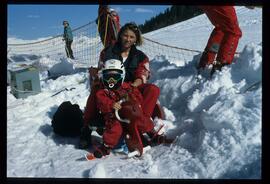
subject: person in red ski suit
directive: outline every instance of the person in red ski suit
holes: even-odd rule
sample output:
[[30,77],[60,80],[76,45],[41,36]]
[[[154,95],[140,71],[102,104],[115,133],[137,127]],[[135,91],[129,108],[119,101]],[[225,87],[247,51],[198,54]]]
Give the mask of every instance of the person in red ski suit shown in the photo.
[[[131,82],[132,87],[137,87],[141,93],[143,97],[142,105],[145,116],[150,118],[152,114],[158,99],[160,93],[160,89],[156,85],[148,83],[147,82],[150,76],[149,61],[148,57],[141,51],[135,47],[142,44],[142,37],[141,33],[139,29],[135,23],[127,23],[119,31],[116,43],[110,45],[103,49],[100,55],[100,59],[99,61],[98,68],[101,69],[106,61],[110,59],[116,59],[122,61],[124,65],[126,73],[125,78],[125,82]],[[84,113],[84,124],[86,128],[90,124],[91,126],[91,121],[95,120],[98,114],[98,111],[96,107],[96,91],[101,88],[100,83],[92,85],[91,93],[87,101],[86,107]]]
[[[108,147],[113,148],[118,143],[123,131],[122,128],[120,121],[116,119],[115,115],[114,114],[114,110],[118,108],[120,103],[116,103],[121,100],[121,96],[125,96],[127,93],[130,98],[135,99],[137,103],[142,104],[143,100],[143,98],[140,92],[137,88],[133,87],[130,82],[128,83],[124,82],[119,89],[115,90],[108,90],[107,88],[98,90],[96,94],[97,103],[97,107],[99,111],[103,114],[106,128],[103,134],[103,141]],[[142,120],[143,121],[139,121],[138,128],[141,133],[143,133],[151,131],[154,127],[154,125],[152,121]],[[147,117],[142,117],[143,119],[147,119]]]
[[115,10],[108,7],[108,5],[99,5],[98,14],[97,25],[98,23],[98,30],[102,43],[104,46],[105,47],[116,42],[118,31],[119,33],[120,27],[120,18],[118,14]]
[[211,22],[215,27],[211,34],[207,44],[201,57],[198,68],[203,68],[208,65],[213,64],[213,69],[212,67],[211,75],[217,70],[221,70],[222,66],[231,64],[234,58],[234,55],[237,48],[239,39],[241,38],[242,34],[241,30],[238,24],[237,16],[235,10],[233,6],[199,6],[206,14]]
[[127,117],[126,118],[130,120],[130,123],[135,123],[138,131],[141,136],[143,133],[147,133],[151,139],[154,135],[156,140],[162,138],[165,142],[165,135],[158,135],[154,128],[154,124],[150,117],[144,114],[142,109],[143,99],[142,95],[138,88],[133,86],[131,82],[123,82],[125,77],[125,70],[123,62],[115,59],[111,59],[107,60],[101,70],[101,78],[104,88],[97,90],[96,94],[96,98],[97,108],[103,116],[105,121],[105,130],[103,134],[103,145],[96,149],[94,155],[98,158],[109,154],[111,149],[115,147],[118,143],[123,135],[124,130],[122,123],[117,118],[115,114],[115,110],[121,110],[122,106],[120,100],[132,101],[130,110],[136,108],[134,105],[136,104],[139,110],[126,111],[126,112],[121,114]]

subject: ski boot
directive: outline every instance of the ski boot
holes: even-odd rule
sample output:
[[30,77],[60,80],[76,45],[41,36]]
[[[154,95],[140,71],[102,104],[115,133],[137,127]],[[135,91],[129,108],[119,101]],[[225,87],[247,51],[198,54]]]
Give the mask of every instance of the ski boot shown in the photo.
[[229,65],[226,63],[222,63],[219,61],[215,61],[213,64],[212,70],[211,70],[210,74],[211,78],[212,76],[216,70],[221,71],[221,68],[226,65]]
[[110,154],[111,148],[104,144],[100,145],[102,146],[96,147],[95,146],[95,150],[93,154],[96,158],[102,158],[102,157]]
[[149,137],[150,138],[149,143],[150,146],[156,146],[162,144],[170,144],[175,140],[173,139],[168,139],[164,133],[159,133],[161,129],[164,126],[161,126],[158,131],[157,131],[153,129],[152,131],[148,132],[147,133],[147,134]]
[[208,65],[209,65],[213,62],[214,62],[216,54],[216,52],[210,51],[205,51],[203,52],[198,65],[197,66],[197,70],[203,69]]

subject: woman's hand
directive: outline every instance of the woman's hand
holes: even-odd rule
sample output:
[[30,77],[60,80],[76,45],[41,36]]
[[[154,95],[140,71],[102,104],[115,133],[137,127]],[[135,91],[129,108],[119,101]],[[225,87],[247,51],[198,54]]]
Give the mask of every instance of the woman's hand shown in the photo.
[[136,79],[131,85],[131,86],[136,87],[137,87],[143,83],[141,79]]
[[115,102],[113,105],[113,109],[118,110],[120,110],[122,108],[120,102]]

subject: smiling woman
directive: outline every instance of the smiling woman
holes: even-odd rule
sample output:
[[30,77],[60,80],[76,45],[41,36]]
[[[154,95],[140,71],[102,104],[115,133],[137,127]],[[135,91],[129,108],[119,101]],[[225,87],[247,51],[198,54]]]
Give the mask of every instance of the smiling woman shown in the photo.
[[[65,4],[57,5],[19,5],[10,4],[8,7],[8,37],[14,37],[29,40],[31,40],[57,35],[62,32],[62,28],[58,25],[60,21],[68,19],[74,29],[96,19],[97,17],[98,4],[94,5],[63,5]],[[150,5],[146,6],[136,5],[113,5],[110,7],[118,12],[119,16],[121,16],[121,22],[126,23],[132,21],[136,22],[138,24],[142,24],[146,20],[158,14],[170,6],[154,6]],[[137,11],[141,9],[150,10],[148,11]],[[31,27],[36,27],[36,29],[32,31]]]

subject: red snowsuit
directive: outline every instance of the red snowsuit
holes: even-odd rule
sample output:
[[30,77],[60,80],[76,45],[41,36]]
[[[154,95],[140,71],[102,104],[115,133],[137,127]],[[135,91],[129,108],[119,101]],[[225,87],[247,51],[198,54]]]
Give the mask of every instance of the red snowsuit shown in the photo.
[[[97,107],[98,109],[102,114],[105,120],[105,124],[106,128],[103,134],[103,140],[105,144],[112,148],[118,143],[123,133],[123,129],[121,124],[119,120],[116,119],[114,112],[113,105],[114,103],[119,101],[122,97],[128,94],[130,98],[135,99],[138,103],[142,104],[143,102],[143,98],[140,91],[136,88],[135,88],[130,85],[132,83],[126,83],[124,82],[121,87],[117,90],[99,89],[96,94]],[[154,126],[152,121],[150,121],[150,118],[143,115],[142,113],[141,120],[137,121],[137,125],[139,133],[150,132],[153,128]]]
[[211,22],[215,27],[211,34],[204,52],[201,59],[200,63],[200,67],[204,67],[207,65],[212,64],[215,59],[216,54],[217,56],[216,60],[224,64],[231,64],[233,60],[235,52],[237,48],[239,39],[242,35],[241,29],[238,24],[237,16],[235,10],[233,6],[199,6],[206,14]]
[[[144,114],[149,117],[151,117],[159,96],[160,92],[159,88],[153,84],[146,83],[150,73],[149,68],[149,60],[147,56],[142,52],[138,50],[133,46],[130,52],[128,59],[124,62],[126,73],[125,82],[133,82],[133,80],[139,78],[143,80],[143,84],[138,87],[143,97],[142,105]],[[95,94],[98,89],[103,88],[102,84],[100,83],[97,85],[92,87],[90,96],[88,98],[84,114],[84,124],[87,125],[94,119],[97,117],[98,112],[96,106],[96,98]],[[100,62],[103,62],[109,59],[117,59],[122,60],[121,54],[117,44],[108,47],[103,50],[100,55]],[[134,63],[138,63],[137,67],[134,67]]]

